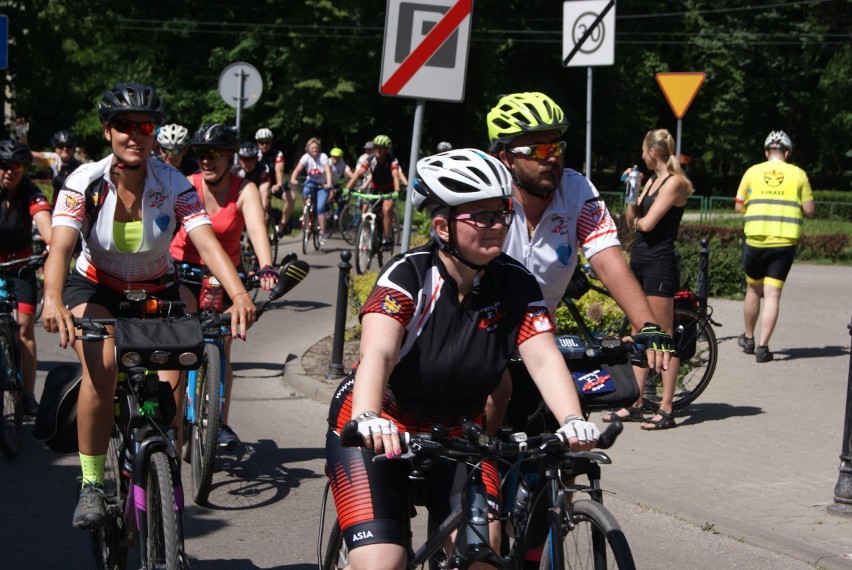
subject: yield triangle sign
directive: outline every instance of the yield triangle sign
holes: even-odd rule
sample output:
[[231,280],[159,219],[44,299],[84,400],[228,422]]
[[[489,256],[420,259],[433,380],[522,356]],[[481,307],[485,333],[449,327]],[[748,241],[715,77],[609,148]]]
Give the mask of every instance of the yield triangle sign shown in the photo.
[[677,119],[682,119],[695,97],[706,76],[704,72],[662,72],[655,75],[657,81]]

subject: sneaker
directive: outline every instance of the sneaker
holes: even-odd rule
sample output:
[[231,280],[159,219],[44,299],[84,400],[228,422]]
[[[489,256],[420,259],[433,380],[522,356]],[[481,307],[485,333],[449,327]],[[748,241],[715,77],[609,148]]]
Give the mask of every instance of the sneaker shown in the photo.
[[74,514],[72,523],[75,528],[88,529],[98,528],[104,524],[107,512],[106,507],[106,498],[104,495],[102,485],[94,483],[88,483],[82,487]]
[[753,337],[746,337],[744,333],[739,336],[738,341],[738,345],[743,348],[743,352],[746,354],[755,354],[755,341]]
[[327,240],[328,240],[327,234],[323,233],[320,236],[319,240],[320,246],[324,246],[327,244]]
[[35,397],[33,393],[28,393],[24,395],[23,408],[23,412],[25,416],[34,417],[36,416],[38,412],[39,404]]
[[219,427],[217,440],[219,448],[233,449],[241,442],[236,433],[226,424],[223,424]]
[[769,351],[768,346],[763,345],[756,347],[755,356],[756,362],[761,363],[772,361],[774,357],[772,352]]
[[290,230],[289,225],[284,225],[278,224],[275,226],[277,238],[280,239],[285,236],[291,234]]
[[392,241],[389,239],[383,239],[382,242],[382,250],[385,251],[391,251],[392,249]]

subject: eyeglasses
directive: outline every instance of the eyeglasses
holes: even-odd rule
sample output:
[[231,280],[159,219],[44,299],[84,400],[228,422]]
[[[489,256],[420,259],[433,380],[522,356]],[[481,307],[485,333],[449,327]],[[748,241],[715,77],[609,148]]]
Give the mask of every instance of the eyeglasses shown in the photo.
[[240,161],[241,160],[248,161],[254,161],[258,160],[258,157],[255,155],[251,155],[253,156],[239,156]]
[[144,136],[151,136],[155,133],[157,126],[155,122],[139,122],[119,119],[111,122],[110,124],[112,128],[119,132],[128,135],[132,135],[138,128],[138,132]]
[[551,157],[558,157],[562,155],[567,145],[565,141],[550,143],[543,143],[530,146],[523,146],[508,148],[510,152],[541,160]]
[[264,145],[271,144],[272,141],[270,140],[259,140],[255,141],[260,145]]
[[215,150],[208,150],[206,151],[196,151],[196,155],[199,160],[204,161],[204,160],[211,161],[219,160],[223,156],[222,152]]
[[456,220],[463,221],[472,221],[475,226],[482,229],[494,227],[498,222],[506,226],[510,226],[513,220],[514,214],[514,210],[503,210],[499,211],[486,211],[461,214],[454,216]]
[[74,148],[70,146],[65,144],[56,144],[55,147],[58,150],[64,150],[71,149]]
[[24,165],[20,163],[9,162],[5,161],[0,161],[0,170],[9,171],[18,171],[23,169]]
[[177,156],[183,151],[184,147],[180,146],[179,147],[175,147],[170,149],[168,148],[162,147],[162,150],[164,154],[171,156]]

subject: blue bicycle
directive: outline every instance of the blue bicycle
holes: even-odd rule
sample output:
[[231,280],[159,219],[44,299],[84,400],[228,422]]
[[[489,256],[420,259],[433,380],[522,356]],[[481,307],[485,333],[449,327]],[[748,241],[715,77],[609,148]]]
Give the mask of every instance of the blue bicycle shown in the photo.
[[[204,349],[200,367],[187,373],[184,425],[185,440],[184,457],[189,459],[191,466],[192,496],[195,504],[206,505],[211,490],[216,454],[218,433],[224,401],[227,364],[223,338],[230,334],[230,314],[203,310],[200,315],[204,340]],[[280,268],[278,282],[262,305],[257,309],[257,319],[264,312],[269,303],[283,296],[304,279],[311,270],[307,262],[297,259],[289,260],[285,257],[286,263]],[[180,280],[191,283],[200,281],[201,277],[199,269],[181,265],[179,272]],[[254,289],[260,286],[257,276],[244,277],[244,283],[247,289]]]

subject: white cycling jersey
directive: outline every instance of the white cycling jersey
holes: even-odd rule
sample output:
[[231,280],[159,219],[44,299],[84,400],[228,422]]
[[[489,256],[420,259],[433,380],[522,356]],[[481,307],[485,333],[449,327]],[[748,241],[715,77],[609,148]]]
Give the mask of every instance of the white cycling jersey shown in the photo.
[[[113,231],[115,208],[118,200],[115,187],[110,179],[112,154],[99,161],[82,165],[67,178],[57,200],[53,217],[53,226],[67,226],[81,232],[83,238],[81,255],[77,258],[76,271],[97,283],[113,284],[117,281],[125,283],[136,283],[152,281],[174,272],[168,248],[180,222],[188,232],[203,224],[210,224],[210,220],[191,184],[177,169],[152,157],[147,158],[145,186],[142,199],[142,240],[136,252],[121,252],[114,242]],[[84,191],[94,181],[102,181],[98,191],[107,191],[92,228],[87,218]]]
[[581,174],[571,169],[564,169],[559,187],[531,236],[528,232],[525,212],[518,200],[514,201],[515,217],[503,246],[503,251],[524,264],[536,277],[541,287],[548,309],[552,316],[564,293],[576,267],[578,248],[588,260],[604,249],[620,245],[617,234],[617,228],[595,186]]

